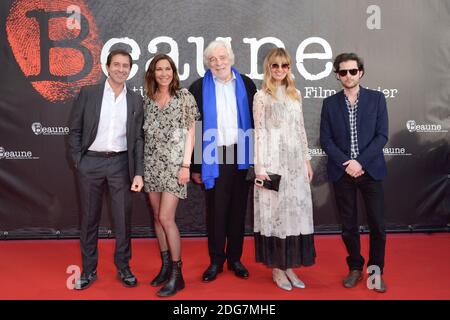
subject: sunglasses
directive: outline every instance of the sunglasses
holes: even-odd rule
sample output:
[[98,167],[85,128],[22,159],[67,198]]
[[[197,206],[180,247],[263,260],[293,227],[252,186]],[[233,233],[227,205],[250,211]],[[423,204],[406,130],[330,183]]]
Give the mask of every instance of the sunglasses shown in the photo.
[[340,75],[339,76],[343,77],[347,75],[347,73],[350,73],[350,75],[354,76],[358,73],[359,69],[343,69],[336,72]]
[[277,69],[281,68],[285,70],[289,69],[290,65],[287,63],[281,64],[281,65],[276,63],[272,63],[274,64],[271,64],[271,69]]

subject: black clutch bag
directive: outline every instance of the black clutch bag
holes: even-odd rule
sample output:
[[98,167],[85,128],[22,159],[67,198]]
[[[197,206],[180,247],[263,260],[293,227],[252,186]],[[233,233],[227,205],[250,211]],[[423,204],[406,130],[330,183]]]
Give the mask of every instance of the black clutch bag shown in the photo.
[[260,186],[270,190],[273,190],[278,192],[281,178],[281,175],[270,173],[268,173],[268,175],[271,180],[265,180],[257,179],[255,174],[254,167],[250,167],[247,174],[246,179],[248,181],[252,181],[258,186]]

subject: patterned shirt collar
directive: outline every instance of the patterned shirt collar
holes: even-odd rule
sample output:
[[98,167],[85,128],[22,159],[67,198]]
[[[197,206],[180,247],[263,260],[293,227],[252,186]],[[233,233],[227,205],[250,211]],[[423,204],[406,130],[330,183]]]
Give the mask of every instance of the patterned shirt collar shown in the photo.
[[350,138],[350,155],[351,159],[354,159],[358,157],[359,153],[358,141],[357,128],[357,120],[359,96],[360,92],[359,90],[358,93],[355,103],[352,107],[350,102],[348,98],[344,93],[346,103],[349,116]]
[[[344,91],[344,93],[345,101],[348,108],[351,108],[351,104],[347,96]],[[357,108],[359,100],[361,90],[359,90],[357,94],[357,97],[355,102],[354,107]]]

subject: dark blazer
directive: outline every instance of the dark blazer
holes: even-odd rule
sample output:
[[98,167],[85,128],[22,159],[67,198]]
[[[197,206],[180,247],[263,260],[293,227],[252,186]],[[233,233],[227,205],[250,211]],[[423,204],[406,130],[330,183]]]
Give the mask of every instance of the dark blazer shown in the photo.
[[[240,74],[243,80],[246,89],[250,114],[252,128],[254,128],[253,111],[253,99],[256,92],[256,87],[252,80],[248,77],[242,74]],[[189,91],[191,92],[195,99],[201,115],[200,122],[203,118],[203,106],[202,102],[203,98],[202,91],[203,81],[203,77],[190,84]],[[191,170],[192,172],[201,173],[201,164],[196,164],[192,160]]]
[[[70,114],[69,125],[70,130],[68,142],[69,142],[69,151],[76,168],[81,159],[88,150],[89,146],[94,142],[97,134],[101,108],[105,83],[83,87],[75,100]],[[127,143],[129,166],[129,173],[131,181],[137,175],[144,176],[143,151],[144,142],[143,133],[143,102],[140,96],[127,87]]]
[[[364,171],[368,173],[374,180],[381,180],[386,176],[387,172],[383,149],[388,140],[388,116],[385,97],[381,92],[367,89],[360,87],[360,90],[357,115],[357,134],[359,151],[359,155],[356,159],[362,166]],[[344,92],[340,91],[334,95],[324,99],[321,114],[320,137],[320,142],[322,147],[328,156],[327,170],[329,179],[334,182],[340,179],[345,172],[345,168],[342,164],[350,159],[350,127],[348,111],[346,105]]]

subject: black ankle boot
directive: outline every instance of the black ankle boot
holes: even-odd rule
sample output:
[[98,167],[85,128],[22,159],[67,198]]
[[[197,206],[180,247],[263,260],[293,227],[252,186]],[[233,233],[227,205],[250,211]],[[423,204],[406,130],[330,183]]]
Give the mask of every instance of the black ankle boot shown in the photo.
[[149,283],[153,286],[158,286],[162,284],[168,280],[170,276],[171,266],[171,260],[169,251],[165,251],[161,251],[161,255],[162,265],[158,275]]
[[180,261],[176,261],[172,262],[172,268],[170,278],[166,285],[157,292],[157,295],[161,297],[166,297],[174,295],[177,292],[185,287],[185,283],[183,278],[181,269],[182,265],[181,259]]

